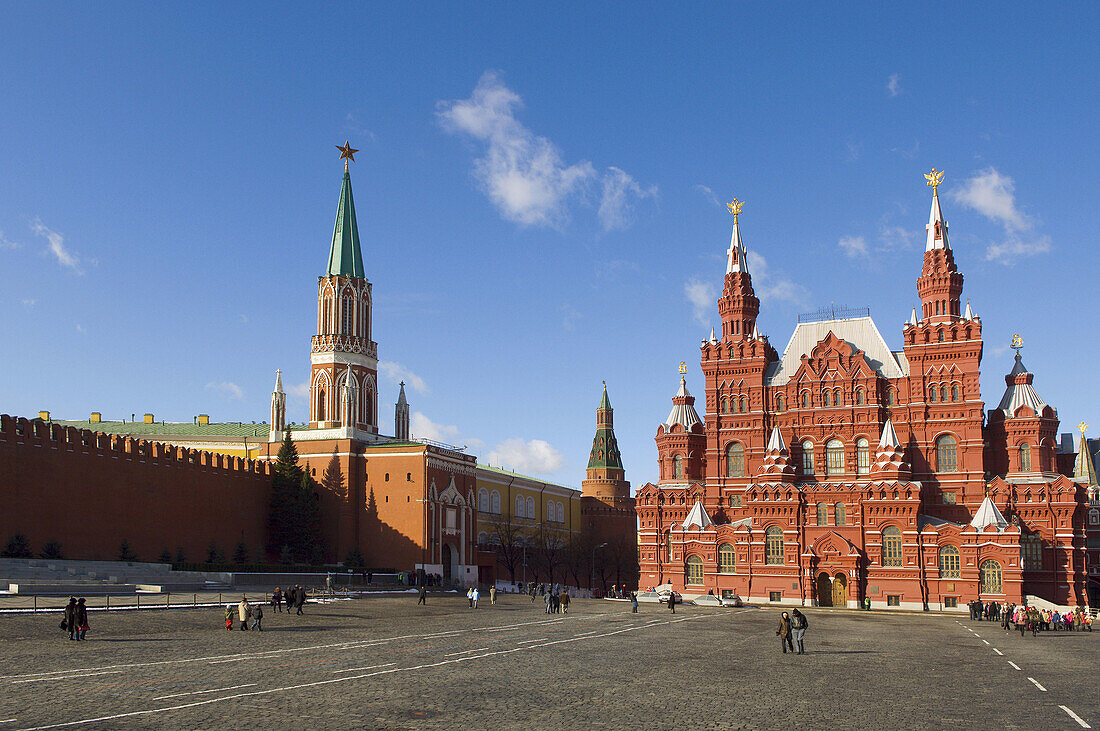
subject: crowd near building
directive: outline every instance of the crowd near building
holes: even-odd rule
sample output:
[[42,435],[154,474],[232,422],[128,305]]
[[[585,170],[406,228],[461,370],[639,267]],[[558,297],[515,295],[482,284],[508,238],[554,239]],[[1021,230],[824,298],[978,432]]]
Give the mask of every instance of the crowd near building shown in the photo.
[[[68,558],[117,559],[122,540],[134,557],[152,560],[165,554],[195,562],[218,555],[227,560],[235,545],[244,546],[253,562],[278,561],[278,549],[267,540],[273,466],[288,432],[298,452],[302,468],[318,481],[319,537],[314,562],[332,564],[356,555],[366,566],[430,577],[447,586],[531,581],[589,586],[591,582],[634,583],[637,575],[633,503],[614,441],[606,385],[597,413],[598,427],[587,477],[579,490],[481,464],[467,450],[410,435],[410,408],[402,382],[395,405],[392,436],[380,429],[377,343],[372,338],[372,284],[366,277],[348,165],[346,161],[327,264],[317,283],[316,333],[310,340],[309,423],[288,425],[281,370],[276,372],[268,423],[213,422],[204,414],[187,423],[158,422],[152,413],[128,420],[105,421],[99,411],[80,421],[55,420],[48,411],[31,420],[2,416],[0,436],[0,536],[23,535],[32,547],[57,542]],[[353,159],[354,150],[345,144],[340,159]]]
[[901,349],[891,350],[867,311],[829,311],[801,317],[781,354],[757,328],[759,309],[739,225],[740,202],[732,202],[733,228],[722,295],[717,303],[722,330],[701,342],[700,363],[705,381],[705,419],[699,417],[683,376],[668,418],[656,428],[659,480],[636,491],[642,585],[670,585],[686,595],[737,595],[750,601],[827,606],[956,609],[971,601],[1020,603],[1032,596],[1063,606],[1089,605],[1088,584],[1100,581],[1100,510],[1093,457],[1082,427],[1077,446],[1069,433],[1059,439],[1057,411],[1042,400],[1015,338],[1016,358],[999,401],[987,412],[981,391],[982,322],[966,300],[937,194],[942,172],[926,175],[933,189],[922,269],[916,285],[920,303],[900,330]]

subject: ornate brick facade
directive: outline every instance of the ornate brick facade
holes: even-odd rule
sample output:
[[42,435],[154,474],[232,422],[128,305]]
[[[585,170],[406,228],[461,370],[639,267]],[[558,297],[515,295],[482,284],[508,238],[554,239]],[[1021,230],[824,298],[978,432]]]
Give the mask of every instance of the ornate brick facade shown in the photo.
[[642,585],[669,584],[686,594],[736,594],[754,601],[825,605],[953,608],[973,599],[1017,601],[1031,594],[1061,605],[1086,605],[1086,549],[1087,520],[1089,479],[1058,474],[1056,450],[1057,413],[1039,398],[1019,354],[1000,405],[986,414],[980,388],[982,325],[969,306],[961,307],[963,276],[956,268],[935,185],[922,272],[916,283],[922,306],[902,328],[902,350],[889,349],[868,313],[834,312],[801,319],[782,355],[755,325],[759,310],[739,229],[737,201],[724,288],[718,304],[723,336],[702,341],[700,362],[705,380],[705,421],[699,421],[683,379],[670,416],[656,431],[660,480],[637,490]]

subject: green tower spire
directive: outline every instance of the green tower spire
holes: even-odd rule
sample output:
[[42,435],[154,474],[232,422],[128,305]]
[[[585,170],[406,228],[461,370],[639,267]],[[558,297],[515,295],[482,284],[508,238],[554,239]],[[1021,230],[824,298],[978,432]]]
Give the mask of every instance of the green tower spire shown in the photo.
[[344,275],[365,278],[365,274],[361,252],[349,170],[346,162],[327,270],[327,275]]
[[613,429],[613,411],[608,396],[605,382],[602,396],[597,411],[597,427],[587,469],[606,469],[623,470],[621,456]]

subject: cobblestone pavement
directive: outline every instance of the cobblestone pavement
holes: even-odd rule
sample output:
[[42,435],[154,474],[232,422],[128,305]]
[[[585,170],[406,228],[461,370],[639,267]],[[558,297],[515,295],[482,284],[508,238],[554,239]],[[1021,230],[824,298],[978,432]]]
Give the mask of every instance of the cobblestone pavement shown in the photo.
[[624,603],[574,600],[568,615],[546,616],[540,603],[513,595],[471,611],[463,597],[431,597],[427,607],[416,607],[415,598],[380,598],[307,606],[305,616],[265,613],[264,632],[225,631],[223,609],[93,613],[87,642],[69,642],[58,628],[58,615],[7,615],[0,618],[0,729],[80,727],[91,728],[329,728],[522,727],[775,728],[808,727],[899,728],[1079,728],[1100,723],[1096,646],[1100,633],[1044,633],[1034,638],[1003,632],[998,625],[945,616],[808,610],[807,655],[782,655],[774,632],[779,610],[678,607],[675,615],[656,605],[643,605],[635,616]]

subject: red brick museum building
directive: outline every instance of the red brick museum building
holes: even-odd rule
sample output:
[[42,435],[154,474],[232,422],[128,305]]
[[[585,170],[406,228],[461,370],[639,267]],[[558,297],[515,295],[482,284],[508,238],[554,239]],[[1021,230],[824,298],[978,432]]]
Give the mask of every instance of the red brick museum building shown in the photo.
[[1087,446],[1059,460],[1057,412],[1040,398],[1018,351],[999,403],[987,412],[980,389],[982,322],[962,300],[963,276],[956,267],[936,188],[943,174],[932,173],[933,194],[922,270],[916,282],[921,306],[902,327],[900,350],[890,350],[868,312],[831,312],[802,317],[781,354],[755,326],[760,304],[754,292],[738,224],[739,203],[730,204],[735,217],[723,292],[717,303],[723,331],[702,342],[699,361],[705,378],[705,418],[699,417],[683,377],[669,417],[657,428],[659,480],[636,491],[642,587],[669,583],[685,595],[738,595],[751,601],[824,606],[896,606],[915,609],[953,609],[973,600],[1019,602],[1030,595],[1061,605],[1087,605],[1088,547],[1100,539],[1095,470]]

